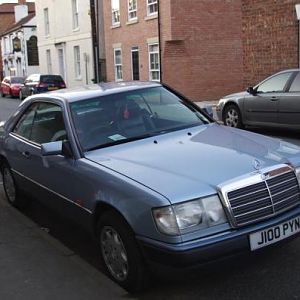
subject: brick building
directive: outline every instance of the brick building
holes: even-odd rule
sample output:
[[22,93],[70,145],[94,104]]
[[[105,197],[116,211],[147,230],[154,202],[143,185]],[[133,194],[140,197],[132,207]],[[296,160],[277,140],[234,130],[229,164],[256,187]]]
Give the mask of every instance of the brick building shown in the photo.
[[242,9],[243,21],[242,25],[243,31],[243,69],[244,79],[243,86],[253,85],[270,74],[285,69],[298,67],[298,23],[296,15],[295,4],[300,4],[300,0],[242,0]]
[[277,71],[298,66],[298,25],[295,10],[295,5],[300,0],[162,0],[113,0],[104,2],[104,22],[108,80],[130,80],[134,79],[147,80],[161,80],[194,100],[206,100],[217,99],[227,94],[245,89],[248,85],[252,85],[269,75]]
[[[28,7],[28,12],[30,13],[34,13],[35,11],[35,7],[34,3],[26,3],[26,0],[18,0],[18,3],[5,3],[0,5],[0,36],[10,28],[15,22],[15,15],[14,6],[18,5],[19,4],[26,4]],[[3,75],[3,70],[2,63],[0,63],[0,79],[2,79]],[[0,62],[2,62],[1,44],[0,47]]]
[[[123,80],[150,80],[148,79],[159,80],[159,66],[158,43],[159,38],[158,33],[158,20],[157,3],[154,1],[154,6],[147,6],[145,0],[139,1],[113,0],[111,1],[104,1],[103,5],[104,17],[104,25],[106,52],[107,72],[107,80],[110,81],[114,80],[118,81]],[[149,50],[151,56],[152,70],[149,69]]]

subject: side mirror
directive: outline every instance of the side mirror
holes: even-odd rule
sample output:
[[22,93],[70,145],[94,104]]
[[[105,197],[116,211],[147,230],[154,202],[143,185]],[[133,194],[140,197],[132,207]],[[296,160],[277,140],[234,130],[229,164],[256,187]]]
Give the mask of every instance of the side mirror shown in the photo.
[[63,142],[61,141],[54,141],[56,142],[51,142],[42,144],[41,147],[41,152],[42,156],[60,155],[64,154],[63,153]]
[[247,92],[252,95],[256,95],[256,90],[251,86],[247,88]]

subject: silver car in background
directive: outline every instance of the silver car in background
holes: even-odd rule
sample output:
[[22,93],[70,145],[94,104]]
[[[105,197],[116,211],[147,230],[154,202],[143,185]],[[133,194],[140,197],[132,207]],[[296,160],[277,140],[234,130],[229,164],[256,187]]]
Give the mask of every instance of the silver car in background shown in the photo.
[[268,127],[267,126],[300,129],[300,76],[299,69],[290,69],[275,74],[267,78],[257,85],[253,87],[249,87],[246,91],[229,95],[221,99],[217,106],[217,114],[219,119],[223,121],[225,125],[233,127],[242,128],[247,125]]

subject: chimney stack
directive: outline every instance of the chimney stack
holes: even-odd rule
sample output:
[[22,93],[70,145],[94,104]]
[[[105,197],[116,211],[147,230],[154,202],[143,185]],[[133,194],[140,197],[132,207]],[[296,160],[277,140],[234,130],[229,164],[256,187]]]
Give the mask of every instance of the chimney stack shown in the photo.
[[[16,5],[14,8],[15,14],[15,23],[19,22],[22,19],[28,15],[28,6],[23,4],[22,5],[18,4],[20,5]],[[19,4],[20,2],[25,2],[25,0],[24,1],[20,0],[19,0]]]

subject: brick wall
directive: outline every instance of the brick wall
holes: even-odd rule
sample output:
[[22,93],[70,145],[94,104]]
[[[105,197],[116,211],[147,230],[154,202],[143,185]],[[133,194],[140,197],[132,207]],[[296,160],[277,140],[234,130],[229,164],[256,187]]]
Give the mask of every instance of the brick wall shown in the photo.
[[149,80],[148,57],[148,48],[147,39],[154,38],[158,38],[158,25],[157,18],[151,19],[146,19],[146,0],[138,1],[137,12],[138,21],[129,25],[127,15],[127,1],[121,0],[120,3],[120,26],[112,29],[112,21],[110,1],[104,1],[103,7],[104,15],[104,22],[105,40],[106,50],[107,72],[107,80],[112,81],[115,79],[114,74],[113,47],[114,44],[121,44],[122,54],[123,76],[123,80],[132,80],[131,59],[131,47],[139,47],[140,80]]
[[[242,87],[242,27],[241,2],[238,0],[185,0],[183,5],[183,0],[172,0],[169,8],[164,7],[166,2],[168,7],[168,2],[161,1],[161,21],[163,30],[161,35],[162,39],[162,48],[163,68],[162,73],[163,81],[172,86],[189,97],[194,100],[206,100],[217,99],[229,93],[239,91]],[[171,14],[169,18],[165,17],[167,14]]]
[[296,0],[242,0],[243,26],[243,54],[244,76],[244,86],[253,85],[262,79],[271,74],[278,71],[289,68],[294,68],[298,66],[298,26],[295,9],[295,4],[300,2]]

